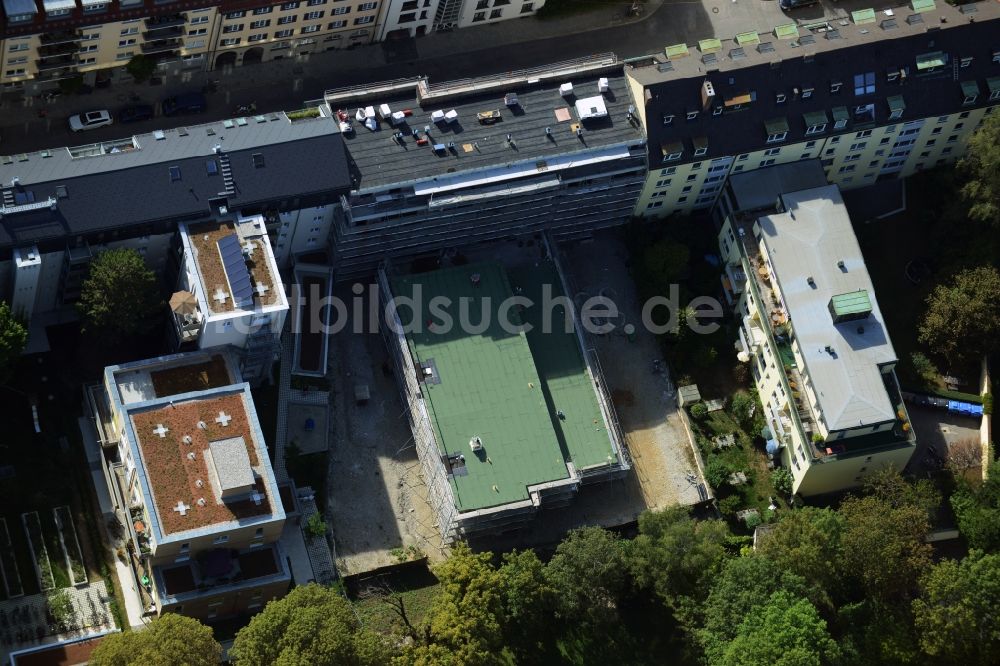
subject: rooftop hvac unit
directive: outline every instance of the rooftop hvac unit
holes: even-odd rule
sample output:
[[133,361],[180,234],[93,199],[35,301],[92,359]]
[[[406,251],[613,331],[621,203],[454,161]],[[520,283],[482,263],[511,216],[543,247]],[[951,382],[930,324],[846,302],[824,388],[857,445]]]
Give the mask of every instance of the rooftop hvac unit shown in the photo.
[[469,443],[470,447],[473,452],[478,452],[483,450],[483,444],[481,439],[479,436],[475,436],[470,439]]
[[573,83],[565,83],[560,85],[559,91],[561,95],[565,97],[569,96],[573,94]]

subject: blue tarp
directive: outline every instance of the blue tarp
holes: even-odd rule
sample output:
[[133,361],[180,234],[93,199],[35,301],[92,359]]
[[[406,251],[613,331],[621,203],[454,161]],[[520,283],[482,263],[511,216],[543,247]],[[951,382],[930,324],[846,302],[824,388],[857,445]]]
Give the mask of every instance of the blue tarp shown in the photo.
[[950,400],[948,403],[947,408],[949,412],[971,416],[982,416],[983,412],[983,406],[972,403]]

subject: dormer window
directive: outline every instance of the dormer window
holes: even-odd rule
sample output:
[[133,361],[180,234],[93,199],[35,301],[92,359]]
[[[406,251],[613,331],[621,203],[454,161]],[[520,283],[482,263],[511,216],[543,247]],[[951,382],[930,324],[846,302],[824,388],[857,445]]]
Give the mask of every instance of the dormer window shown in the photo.
[[718,116],[722,115],[723,111],[723,107],[721,106],[716,106],[713,110],[713,116]]
[[895,96],[892,96],[887,99],[890,111],[889,118],[891,120],[896,120],[901,118],[905,109],[905,103],[903,98],[900,94]]
[[963,105],[970,105],[975,104],[978,98],[980,91],[978,83],[973,80],[961,82],[961,90],[963,97]]
[[786,118],[775,118],[765,122],[765,127],[767,138],[767,143],[773,143],[780,142],[785,140],[789,129]]
[[777,93],[776,96],[776,102],[777,104],[781,104],[785,102],[787,98],[785,94],[783,93]]
[[830,93],[835,94],[839,93],[842,86],[842,81],[834,81],[830,83]]
[[812,97],[815,88],[810,87],[806,87],[802,89],[801,95],[802,99],[807,99]]
[[661,151],[664,163],[677,160],[681,158],[683,154],[683,145],[679,142],[673,142],[661,145]]
[[686,115],[686,119],[689,121],[693,120],[697,117],[699,112],[696,110],[692,110],[694,111],[687,111]]
[[662,116],[662,125],[667,126],[672,125],[674,118],[674,114],[668,114],[664,113]]

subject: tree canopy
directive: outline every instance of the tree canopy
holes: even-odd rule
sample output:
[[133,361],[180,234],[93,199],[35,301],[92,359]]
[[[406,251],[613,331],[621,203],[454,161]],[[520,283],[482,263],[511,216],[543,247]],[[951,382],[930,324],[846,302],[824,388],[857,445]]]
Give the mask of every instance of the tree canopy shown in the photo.
[[362,628],[348,601],[335,590],[311,584],[294,588],[285,598],[271,602],[244,627],[237,634],[229,655],[237,666],[306,666],[314,664],[341,664],[345,666],[378,666],[387,662],[389,654],[385,640],[382,636]]
[[214,638],[211,629],[192,618],[172,613],[168,613],[151,621],[145,629],[111,634],[102,639],[90,657],[91,666],[130,666],[137,663],[146,666],[173,666],[180,663],[189,666],[217,666],[221,658],[221,647]]
[[6,381],[13,367],[26,345],[28,332],[23,322],[12,311],[10,305],[7,301],[0,301],[0,383]]
[[960,162],[960,168],[967,180],[962,190],[964,197],[971,203],[969,214],[973,219],[995,225],[1000,224],[1000,117],[993,114],[984,119],[982,126],[970,137],[966,154]]
[[963,270],[956,274],[949,283],[936,286],[927,299],[927,308],[919,328],[919,341],[939,353],[952,364],[977,359],[1000,350],[1000,273],[993,266],[982,266]]
[[156,276],[146,265],[139,253],[129,248],[119,248],[104,251],[97,255],[90,264],[88,276],[83,283],[78,308],[84,323],[84,330],[98,337],[107,346],[112,346],[129,337],[150,330],[157,322],[157,315],[163,306],[158,291]]

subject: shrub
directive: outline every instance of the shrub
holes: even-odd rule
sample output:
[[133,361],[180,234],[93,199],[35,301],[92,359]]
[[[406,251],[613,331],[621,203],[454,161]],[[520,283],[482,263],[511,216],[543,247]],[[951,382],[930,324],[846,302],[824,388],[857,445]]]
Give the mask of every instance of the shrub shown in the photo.
[[993,394],[988,392],[983,394],[982,398],[983,402],[983,413],[986,415],[992,415],[993,411]]
[[76,616],[70,596],[65,590],[51,591],[47,596],[47,608],[48,612],[52,617],[55,623],[64,629],[68,629],[73,623]]
[[747,528],[752,530],[758,526],[763,522],[761,518],[758,514],[752,513],[747,515],[745,521]]
[[752,395],[745,391],[739,391],[731,397],[729,406],[730,412],[743,429],[750,429],[752,425],[752,416],[755,405],[755,401]]
[[742,508],[743,502],[742,498],[737,493],[723,498],[718,502],[719,509],[723,516],[728,517],[732,517]]
[[812,438],[812,442],[815,444],[820,444],[824,442],[825,440],[824,436],[819,433],[813,433]]
[[920,352],[913,352],[910,357],[911,365],[918,376],[927,384],[932,385],[936,384],[939,375],[939,371],[930,359],[924,354]]
[[306,523],[305,530],[306,534],[311,538],[321,538],[325,536],[327,528],[326,522],[323,519],[321,514],[317,512],[310,516]]
[[690,413],[693,418],[700,421],[706,417],[708,413],[708,410],[704,403],[699,402],[694,404],[690,408]]
[[320,113],[319,109],[317,107],[313,107],[295,111],[287,112],[286,115],[289,120],[299,120],[319,117]]
[[784,495],[791,495],[793,486],[793,477],[789,470],[782,468],[777,468],[771,472],[771,482],[776,491]]
[[705,478],[712,487],[718,489],[728,482],[728,478],[731,472],[729,466],[717,456],[710,459],[706,465],[705,472]]

